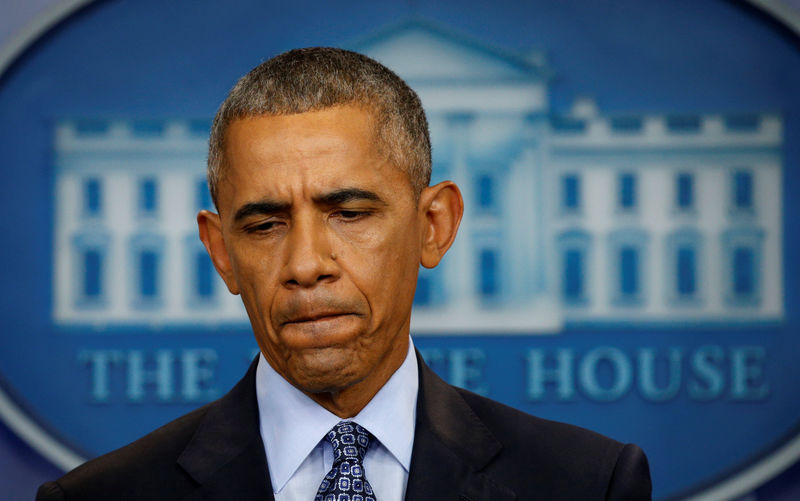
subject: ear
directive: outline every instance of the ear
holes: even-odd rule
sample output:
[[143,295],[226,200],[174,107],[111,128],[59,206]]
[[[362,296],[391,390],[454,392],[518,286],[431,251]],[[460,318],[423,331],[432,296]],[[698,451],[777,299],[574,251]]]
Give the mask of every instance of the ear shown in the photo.
[[464,207],[463,201],[459,188],[451,181],[445,181],[438,184],[424,189],[420,197],[419,208],[419,214],[422,226],[422,249],[420,263],[427,268],[436,267],[455,239],[463,213]]
[[205,210],[198,212],[197,219],[199,236],[205,247],[217,271],[225,283],[229,291],[233,294],[239,294],[239,289],[228,252],[224,241],[220,217],[218,214]]

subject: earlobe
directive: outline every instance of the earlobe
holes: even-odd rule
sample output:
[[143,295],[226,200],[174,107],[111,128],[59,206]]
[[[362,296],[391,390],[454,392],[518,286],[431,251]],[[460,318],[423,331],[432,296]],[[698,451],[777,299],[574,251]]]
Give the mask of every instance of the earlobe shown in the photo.
[[420,263],[427,268],[436,267],[455,239],[463,213],[463,200],[459,189],[452,181],[445,181],[425,189],[420,198],[420,208],[423,226],[422,237],[422,249]]
[[239,290],[229,255],[225,246],[221,224],[219,215],[206,210],[203,210],[198,213],[197,218],[199,236],[205,247],[217,271],[232,294],[239,294]]

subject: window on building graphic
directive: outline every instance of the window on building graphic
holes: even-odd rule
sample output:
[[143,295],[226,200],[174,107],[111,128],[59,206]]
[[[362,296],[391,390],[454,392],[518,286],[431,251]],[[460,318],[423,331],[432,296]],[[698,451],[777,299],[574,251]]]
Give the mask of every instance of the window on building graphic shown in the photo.
[[757,114],[738,114],[726,116],[724,120],[726,129],[732,132],[756,132],[759,130],[761,123],[761,117]]
[[99,119],[81,119],[73,122],[73,126],[75,131],[78,136],[99,136],[108,132],[109,126],[108,121]]
[[619,207],[623,210],[633,210],[636,208],[637,200],[637,188],[636,177],[631,173],[624,173],[619,176],[618,197]]
[[132,280],[134,302],[136,306],[150,307],[160,305],[163,293],[163,275],[165,271],[164,260],[164,249],[163,236],[147,233],[134,236],[131,240],[131,250],[133,281]]
[[198,298],[205,299],[209,299],[213,297],[214,293],[214,284],[215,270],[208,254],[203,248],[195,252],[194,261],[195,293]]
[[612,300],[616,305],[626,306],[641,305],[645,300],[645,271],[646,245],[648,238],[645,231],[638,229],[624,229],[613,232],[609,237],[611,257],[612,288]]
[[570,230],[561,234],[557,241],[561,258],[561,290],[564,303],[571,306],[588,304],[589,250],[591,240],[589,234],[582,230]]
[[[184,273],[186,277],[187,305],[191,308],[202,308],[215,307],[218,284],[216,271],[208,254],[195,235],[190,234],[184,238]],[[154,246],[157,250],[159,246]]]
[[642,117],[636,116],[621,116],[617,117],[613,117],[610,122],[612,131],[618,133],[626,133],[628,134],[641,132],[643,128],[643,122]]
[[141,137],[156,137],[162,135],[165,129],[165,124],[162,120],[145,119],[140,120],[134,120],[131,124],[131,130],[134,136]]
[[761,280],[761,271],[760,266],[763,261],[761,256],[764,234],[763,230],[756,228],[739,228],[723,233],[723,246],[725,250],[726,258],[727,300],[733,306],[754,306],[759,304],[762,289]]
[[156,179],[152,178],[146,178],[139,181],[139,197],[138,204],[140,213],[148,215],[155,214],[158,210],[158,185]]
[[753,173],[747,170],[739,170],[733,173],[733,206],[736,211],[751,211],[754,207],[754,195],[753,197],[754,186]]
[[485,249],[480,252],[479,263],[480,267],[479,274],[479,290],[481,295],[485,298],[495,298],[499,293],[499,263],[497,251],[490,249]]
[[674,115],[666,117],[666,122],[667,130],[672,133],[686,133],[699,132],[702,126],[701,117],[696,115]]
[[495,181],[493,177],[487,174],[482,174],[477,177],[476,183],[477,205],[483,211],[493,211],[496,207]]
[[443,268],[447,263],[445,263],[432,269],[422,268],[418,276],[417,286],[413,302],[415,307],[434,307],[439,306],[445,303],[447,299],[442,276]]
[[201,210],[205,209],[209,210],[213,208],[213,205],[206,178],[202,178],[196,181],[195,190],[195,210]]
[[579,249],[568,249],[564,252],[563,289],[565,299],[573,302],[579,300],[584,297],[584,269],[585,265],[583,252]]
[[188,129],[191,135],[192,135],[204,138],[208,138],[210,133],[211,125],[211,121],[206,119],[195,119],[189,121],[188,125]]
[[141,250],[139,253],[139,295],[143,298],[152,299],[158,297],[159,287],[159,254],[153,250]]
[[733,267],[732,271],[733,277],[733,295],[736,297],[749,297],[753,295],[755,291],[755,258],[753,249],[749,247],[743,246],[734,248],[733,253]]
[[101,297],[103,293],[102,272],[103,274],[103,253],[98,249],[87,249],[83,251],[83,272],[82,291],[83,297],[91,300],[96,299]]
[[424,276],[419,276],[418,279],[413,304],[417,306],[426,306],[431,303],[432,287],[430,277]]
[[562,210],[569,212],[574,212],[579,210],[581,205],[581,188],[580,177],[576,174],[567,174],[562,177]]
[[619,271],[620,293],[622,297],[635,297],[639,292],[640,287],[639,268],[639,249],[633,246],[622,246],[619,252]]
[[694,248],[689,246],[678,247],[676,258],[676,268],[677,272],[676,277],[677,283],[676,286],[678,297],[693,297],[697,291],[696,278],[696,253]]
[[561,115],[554,115],[550,117],[550,124],[553,131],[560,133],[580,133],[586,131],[586,122],[583,120]]
[[692,174],[686,173],[679,173],[676,178],[676,206],[681,210],[687,210],[694,207],[694,178]]
[[85,214],[91,216],[98,216],[102,211],[102,185],[100,179],[96,178],[89,178],[84,181],[83,188],[83,206]]
[[108,236],[103,232],[87,232],[73,236],[73,280],[75,285],[74,292],[75,306],[79,308],[102,306],[108,294],[106,280]]
[[700,232],[692,228],[684,228],[673,233],[666,239],[666,270],[668,299],[677,306],[683,306],[698,305],[700,298],[700,273],[699,264],[702,238]]

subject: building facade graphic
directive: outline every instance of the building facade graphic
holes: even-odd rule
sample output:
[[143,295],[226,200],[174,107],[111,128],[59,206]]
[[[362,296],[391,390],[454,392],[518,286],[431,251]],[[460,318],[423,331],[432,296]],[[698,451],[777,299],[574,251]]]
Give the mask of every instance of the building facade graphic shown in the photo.
[[[783,319],[782,120],[778,114],[745,110],[737,114],[704,111],[693,114],[648,113],[604,114],[593,98],[578,96],[567,113],[550,108],[553,69],[542,54],[510,54],[424,22],[414,21],[389,28],[353,45],[396,71],[420,94],[429,117],[433,142],[434,180],[453,179],[465,197],[466,212],[460,233],[448,257],[434,270],[421,270],[412,327],[417,333],[553,333],[574,322],[728,323],[774,321]],[[209,119],[78,119],[60,120],[55,129],[54,320],[60,326],[95,324],[101,329],[129,325],[212,325],[248,322],[239,299],[227,293],[197,237],[194,216],[199,209],[212,207],[204,180]]]

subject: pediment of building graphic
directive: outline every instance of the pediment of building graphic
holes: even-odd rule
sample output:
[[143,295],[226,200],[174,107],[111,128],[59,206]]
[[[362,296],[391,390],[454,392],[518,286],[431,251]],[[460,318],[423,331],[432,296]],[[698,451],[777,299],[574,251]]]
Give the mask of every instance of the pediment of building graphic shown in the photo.
[[510,81],[530,81],[545,80],[552,74],[541,52],[532,52],[524,54],[509,51],[486,44],[476,39],[425,20],[415,18],[385,28],[347,45],[347,47],[370,56],[391,68],[403,78],[411,82],[436,82],[501,80]]

